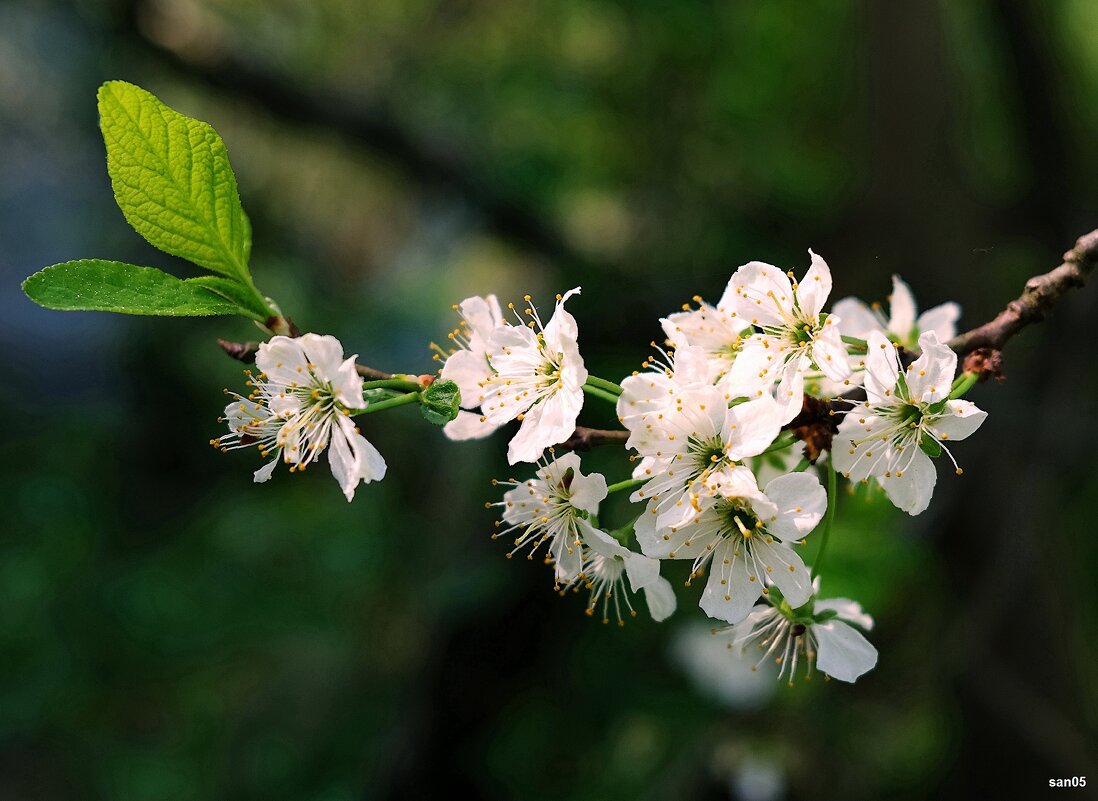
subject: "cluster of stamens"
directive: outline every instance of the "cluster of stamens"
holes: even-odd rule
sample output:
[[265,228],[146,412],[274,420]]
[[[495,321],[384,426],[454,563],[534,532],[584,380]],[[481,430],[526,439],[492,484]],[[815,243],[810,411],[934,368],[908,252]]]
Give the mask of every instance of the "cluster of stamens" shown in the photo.
[[593,618],[601,602],[602,610],[601,623],[609,624],[611,608],[619,626],[624,626],[623,604],[628,617],[636,617],[637,613],[631,603],[623,559],[599,554],[590,549],[585,549],[582,572],[559,591],[562,596],[570,589],[576,593],[582,588],[591,591],[585,614]]

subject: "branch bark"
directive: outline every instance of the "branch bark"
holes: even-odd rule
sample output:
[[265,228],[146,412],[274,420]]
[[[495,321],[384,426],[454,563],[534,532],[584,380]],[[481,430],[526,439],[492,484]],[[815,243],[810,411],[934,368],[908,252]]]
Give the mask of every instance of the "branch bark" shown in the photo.
[[1079,238],[1073,248],[1065,253],[1061,264],[1049,272],[1029,279],[1022,294],[1011,302],[993,320],[959,335],[947,344],[962,357],[979,349],[1000,350],[1008,340],[1030,324],[1041,321],[1069,290],[1082,287],[1098,262],[1098,229]]

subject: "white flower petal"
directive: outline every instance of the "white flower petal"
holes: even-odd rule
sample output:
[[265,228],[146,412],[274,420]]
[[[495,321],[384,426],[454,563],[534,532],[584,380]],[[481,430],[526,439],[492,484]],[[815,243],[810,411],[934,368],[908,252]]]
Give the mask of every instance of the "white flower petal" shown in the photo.
[[459,306],[461,316],[469,325],[470,350],[482,352],[487,343],[487,339],[495,328],[503,324],[502,310],[496,296],[491,294],[485,297],[475,296],[463,300]]
[[331,384],[333,397],[347,408],[364,409],[367,404],[363,396],[363,378],[357,373],[356,364],[357,355],[353,355],[341,363],[329,378]]
[[584,476],[579,470],[577,456],[577,464],[569,488],[571,505],[592,514],[596,514],[600,503],[607,495],[607,483],[603,474],[593,473]]
[[849,412],[839,428],[839,433],[833,440],[831,453],[836,470],[852,481],[859,482],[873,475],[880,475],[887,470],[892,454],[889,444],[878,435],[888,430],[890,423],[885,419],[863,411],[864,407],[858,406]]
[[[738,557],[734,556],[732,546],[726,542],[715,550],[710,568],[710,574],[699,605],[709,616],[735,624],[747,617],[761,593],[763,581],[761,577],[751,574],[742,555]],[[727,584],[721,584],[723,574],[722,562],[727,557],[731,562],[727,576]]]
[[775,397],[779,410],[779,419],[781,424],[789,422],[795,418],[802,410],[804,401],[804,372],[810,362],[806,355],[792,357],[786,364],[781,379],[776,389]]
[[677,603],[676,595],[669,581],[661,576],[654,581],[644,587],[644,593],[651,617],[656,622],[661,622],[671,616],[676,609]]
[[948,401],[946,414],[932,422],[930,427],[934,434],[947,442],[965,439],[977,430],[987,417],[987,413],[971,402],[960,399]]
[[556,303],[554,313],[545,327],[543,332],[547,348],[554,352],[563,352],[569,349],[575,349],[578,337],[578,325],[574,317],[564,309],[564,304],[571,296],[580,294],[580,288],[576,287],[566,292]]
[[800,556],[790,547],[776,540],[772,543],[765,542],[765,538],[760,538],[752,545],[764,565],[770,569],[766,577],[780,589],[791,607],[796,608],[808,602],[812,595],[812,581],[808,570]]
[[812,360],[824,375],[832,381],[841,381],[851,375],[851,370],[845,344],[841,341],[841,320],[838,316],[828,317],[821,332],[817,334],[812,346]]
[[882,323],[875,313],[864,303],[856,298],[848,297],[840,300],[833,305],[833,312],[839,319],[839,326],[840,334],[861,339],[866,339],[871,331],[877,331],[882,330]]
[[867,338],[868,350],[865,363],[865,388],[871,402],[891,404],[895,402],[895,389],[899,374],[899,361],[895,346],[880,331],[872,331]]
[[254,472],[253,477],[254,483],[264,483],[270,479],[275,468],[282,458],[276,456],[276,458],[272,460],[259,469]]
[[832,677],[843,681],[852,682],[875,666],[878,658],[877,650],[857,630],[837,619],[832,619],[825,622],[813,624],[812,631],[817,643],[817,669]]
[[830,270],[824,259],[810,250],[811,266],[803,278],[799,283],[795,292],[798,304],[802,313],[811,318],[817,317],[822,310],[832,288],[832,278]]
[[738,461],[748,457],[757,455],[770,446],[777,437],[784,422],[781,409],[771,396],[765,395],[759,398],[728,408],[723,429],[728,458]]
[[301,382],[308,360],[300,344],[297,339],[284,336],[276,336],[259,346],[256,356],[256,365],[260,372],[266,374],[269,380],[274,383],[288,385],[292,382]]
[[625,562],[625,569],[630,582],[631,589],[635,592],[650,586],[659,580],[660,568],[660,561],[626,550],[626,554],[621,557]]
[[384,459],[374,446],[354,430],[353,421],[341,415],[333,429],[329,446],[329,462],[332,472],[348,501],[352,500],[356,489],[359,483],[367,483],[384,478],[387,467]]
[[906,377],[911,399],[925,403],[932,403],[947,397],[950,392],[956,368],[957,356],[949,347],[941,343],[932,331],[919,336],[919,343],[922,353],[907,370]]
[[465,441],[485,438],[498,430],[499,426],[483,419],[481,413],[461,410],[455,419],[445,424],[443,428],[444,436],[453,441]]
[[547,448],[565,441],[575,431],[576,421],[583,402],[582,392],[558,391],[526,412],[519,430],[510,442],[508,450],[508,462],[513,465],[519,462],[536,462]]
[[764,493],[777,508],[777,520],[766,521],[766,529],[777,538],[785,540],[798,540],[814,530],[825,514],[827,503],[826,492],[815,475],[802,472],[785,474],[774,479],[766,485]]
[[728,372],[721,380],[719,385],[731,398],[742,397],[753,399],[768,393],[781,376],[782,364],[776,355],[776,348],[766,347],[764,338],[756,335],[747,339]]
[[344,359],[342,346],[338,339],[329,335],[321,335],[306,333],[297,338],[309,363],[313,364],[313,371],[322,380],[331,380],[335,375]]
[[956,323],[959,319],[961,314],[961,308],[956,302],[946,302],[925,312],[918,318],[917,327],[920,333],[929,332],[935,333],[940,341],[947,342],[956,335]]
[[848,622],[853,623],[868,631],[873,629],[874,621],[871,616],[863,612],[861,605],[854,601],[844,598],[833,598],[817,600],[814,605],[814,610],[817,614],[823,611],[835,611],[838,617]]
[[483,383],[491,375],[492,371],[485,354],[466,350],[459,350],[448,357],[442,369],[440,377],[444,380],[451,380],[457,384],[461,393],[461,404],[463,408],[470,409],[479,406],[484,392]]
[[925,511],[931,499],[936,481],[936,470],[930,457],[913,443],[908,448],[913,450],[913,455],[902,460],[903,469],[899,472],[894,472],[889,476],[877,475],[878,480],[895,506],[913,516]]
[[725,295],[730,309],[747,324],[766,325],[785,325],[782,310],[791,308],[794,300],[794,293],[787,274],[773,265],[753,261],[739,267],[731,278],[730,285],[733,291]]
[[908,285],[897,275],[892,275],[893,289],[890,298],[890,318],[888,330],[903,342],[909,341],[915,325],[917,310],[914,297]]

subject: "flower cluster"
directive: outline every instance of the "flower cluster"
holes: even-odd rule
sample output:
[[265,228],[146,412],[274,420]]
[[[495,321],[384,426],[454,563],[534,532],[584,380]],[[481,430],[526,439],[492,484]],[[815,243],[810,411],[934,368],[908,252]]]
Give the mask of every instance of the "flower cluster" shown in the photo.
[[[735,655],[755,651],[755,667],[771,662],[781,679],[810,678],[815,671],[850,683],[876,665],[877,653],[863,635],[874,623],[853,600],[819,598],[818,566],[835,518],[837,475],[881,489],[894,505],[912,515],[926,510],[935,487],[938,457],[962,473],[950,445],[975,433],[987,415],[962,397],[975,377],[957,373],[957,356],[948,346],[960,310],[952,303],[918,315],[909,287],[894,277],[890,316],[849,297],[827,310],[833,281],[827,262],[809,250],[810,266],[801,278],[766,263],[751,262],[736,269],[716,305],[700,299],[660,320],[667,341],[619,384],[590,374],[579,349],[578,324],[565,305],[580,289],[559,295],[545,323],[529,296],[504,308],[494,295],[467,298],[453,308],[461,318],[446,347],[433,346],[441,366],[434,399],[426,385],[398,377],[365,382],[331,336],[276,337],[259,348],[249,397],[236,396],[224,413],[230,432],[213,443],[224,449],[254,446],[272,460],[254,475],[265,482],[280,459],[300,471],[328,449],[330,467],[349,500],[358,484],[383,478],[386,463],[355,426],[350,417],[416,401],[451,440],[481,439],[511,425],[507,462],[535,464],[533,477],[493,482],[506,489],[487,507],[498,509],[497,536],[510,541],[509,552],[547,563],[557,592],[585,594],[587,614],[620,625],[637,614],[639,595],[656,622],[671,616],[678,602],[663,562],[689,562],[680,573],[687,588],[704,581],[696,602]],[[569,450],[586,397],[615,410],[633,469],[613,484]],[[602,506],[617,492],[634,507],[614,528],[600,520]],[[810,410],[827,410],[810,442]]]

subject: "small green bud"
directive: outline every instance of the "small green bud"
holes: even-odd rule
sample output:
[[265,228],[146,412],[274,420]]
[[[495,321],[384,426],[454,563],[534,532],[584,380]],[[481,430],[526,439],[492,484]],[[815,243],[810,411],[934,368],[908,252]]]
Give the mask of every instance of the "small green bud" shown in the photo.
[[443,425],[453,420],[457,417],[461,402],[460,391],[456,383],[450,380],[436,380],[431,385],[421,392],[421,412],[424,418],[429,422],[436,425]]

